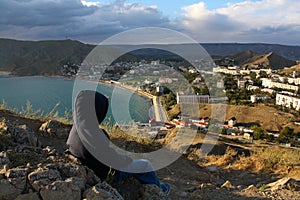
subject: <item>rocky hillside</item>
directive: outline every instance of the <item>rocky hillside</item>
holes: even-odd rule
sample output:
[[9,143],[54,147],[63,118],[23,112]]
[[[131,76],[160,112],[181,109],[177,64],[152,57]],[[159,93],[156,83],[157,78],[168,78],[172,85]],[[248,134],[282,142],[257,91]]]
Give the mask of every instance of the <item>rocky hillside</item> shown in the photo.
[[[170,183],[172,192],[166,197],[155,185],[143,185],[134,179],[115,184],[101,180],[89,169],[72,156],[66,152],[65,141],[71,126],[54,121],[50,121],[27,119],[6,111],[0,111],[0,199],[6,200],[15,199],[21,200],[38,199],[54,200],[61,199],[71,200],[76,199],[131,199],[185,199],[189,200],[196,199],[243,199],[247,200],[260,199],[300,199],[300,182],[290,177],[277,174],[267,174],[252,171],[247,168],[242,168],[240,163],[238,168],[234,168],[234,159],[240,157],[247,161],[245,154],[249,154],[249,150],[230,144],[218,143],[208,157],[199,159],[199,143],[197,138],[187,153],[171,165],[158,171],[159,180]],[[141,150],[145,151],[153,149],[153,145],[137,142],[131,139],[126,141],[120,136],[115,135],[112,140],[117,144],[121,144],[129,150],[136,151]],[[156,142],[167,142],[175,132],[171,132],[166,138]]]
[[279,69],[288,68],[297,64],[296,63],[295,61],[289,60],[275,53],[271,52],[270,52],[266,54],[258,54],[251,51],[246,51],[241,53],[240,53],[230,56],[223,57],[222,59],[218,61],[218,64],[223,65],[238,65],[242,67],[243,68],[264,68]]

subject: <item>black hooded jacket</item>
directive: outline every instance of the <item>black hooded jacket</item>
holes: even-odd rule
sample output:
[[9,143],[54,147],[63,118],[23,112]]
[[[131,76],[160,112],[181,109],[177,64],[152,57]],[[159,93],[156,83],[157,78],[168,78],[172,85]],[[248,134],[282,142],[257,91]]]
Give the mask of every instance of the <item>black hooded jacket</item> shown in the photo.
[[[74,106],[73,119],[74,117],[74,123],[69,135],[67,142],[68,147],[70,152],[76,157],[80,159],[82,163],[86,165],[94,171],[97,175],[102,180],[106,178],[110,169],[110,167],[103,163],[103,162],[96,158],[98,156],[109,161],[108,163],[112,163],[117,166],[126,166],[133,160],[129,157],[118,153],[113,149],[109,145],[109,137],[105,130],[99,128],[99,124],[103,121],[107,113],[109,103],[107,98],[103,95],[99,93],[94,91],[84,90],[79,93],[76,99]],[[96,137],[98,141],[93,141]],[[88,149],[92,149],[91,153]],[[82,139],[86,140],[84,143]],[[80,132],[81,138],[79,135]],[[97,155],[94,153],[97,152]]]

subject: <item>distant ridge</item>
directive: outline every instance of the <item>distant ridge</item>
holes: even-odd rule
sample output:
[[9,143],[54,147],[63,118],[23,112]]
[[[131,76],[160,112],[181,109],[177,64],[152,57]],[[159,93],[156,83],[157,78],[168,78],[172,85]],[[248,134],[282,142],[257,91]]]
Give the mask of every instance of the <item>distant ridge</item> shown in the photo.
[[[275,53],[271,52],[270,52],[266,54],[257,54],[253,52],[248,50],[249,51],[239,53],[231,56],[227,56],[220,60],[217,64],[221,65],[224,63],[232,65],[238,65],[242,67],[243,68],[265,68],[278,69],[282,69],[286,67],[290,67],[296,65],[296,61],[290,60],[283,57]],[[231,63],[226,63],[226,59],[227,60],[230,59]]]
[[202,45],[210,55],[221,56],[233,55],[242,52],[250,51],[249,50],[258,54],[266,54],[270,52],[272,52],[279,55],[291,60],[300,60],[300,46],[292,46],[276,44],[253,43],[247,43],[243,44],[237,43],[222,43],[218,44],[210,43],[204,43],[200,45]]
[[[21,41],[9,39],[0,39],[0,70],[5,71],[9,71],[16,75],[58,75],[62,66],[67,63],[76,64],[80,64],[96,45],[85,44],[74,40],[62,40],[40,41]],[[275,58],[277,55],[293,61],[300,60],[300,46],[291,46],[272,44],[248,44],[226,43],[215,44],[209,43],[201,44],[206,51],[212,56],[227,56],[249,51],[248,54],[266,54],[273,52],[270,56]],[[173,54],[156,49],[149,49],[147,50],[143,50],[132,52],[132,55],[142,58],[144,57],[156,59],[163,59],[174,58]],[[174,45],[172,46],[177,49],[182,49],[183,45],[191,45],[189,44],[182,44]],[[252,56],[250,55],[244,54],[245,58]],[[153,47],[158,47],[162,45],[153,45]],[[196,52],[188,52],[192,54]]]

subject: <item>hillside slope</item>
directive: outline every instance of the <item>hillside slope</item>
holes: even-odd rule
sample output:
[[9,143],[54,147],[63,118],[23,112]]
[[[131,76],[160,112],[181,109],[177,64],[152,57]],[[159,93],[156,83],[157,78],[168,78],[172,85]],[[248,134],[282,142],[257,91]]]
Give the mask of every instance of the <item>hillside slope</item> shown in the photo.
[[[84,166],[75,158],[65,152],[65,141],[71,126],[48,120],[48,129],[41,130],[45,121],[25,118],[7,111],[0,110],[0,199],[42,199],[128,199],[132,200],[137,199],[214,199],[218,200],[231,199],[242,199],[246,200],[261,199],[300,199],[299,169],[298,165],[294,165],[288,174],[275,173],[269,174],[262,171],[254,171],[248,166],[257,167],[256,155],[249,156],[249,148],[220,139],[208,156],[201,158],[200,153],[200,147],[203,141],[202,136],[196,138],[186,154],[182,156],[172,164],[162,169],[157,172],[160,180],[171,184],[171,193],[166,198],[155,185],[143,185],[131,179],[112,186],[100,181],[91,170]],[[112,140],[116,145],[124,147],[129,151],[136,152],[148,152],[157,149],[153,144],[141,143],[136,140],[129,139],[127,135],[111,134]],[[171,132],[162,142],[169,142],[175,132]],[[37,146],[32,146],[32,138],[38,139]],[[272,183],[279,179],[279,181],[286,180],[280,185]],[[276,151],[285,151],[283,148]],[[299,163],[299,159],[294,162]]]
[[270,52],[266,54],[258,54],[249,50],[244,52],[243,52],[233,55],[224,57],[217,63],[222,65],[225,64],[238,65],[242,67],[243,68],[262,68],[281,69],[290,67],[296,65],[296,61],[290,60],[283,57],[275,53],[271,52]]
[[76,64],[80,64],[86,56],[95,46],[81,43],[77,41],[68,40],[58,41],[21,41],[4,39],[0,39],[0,70],[5,71],[9,71],[16,75],[57,75],[63,65],[69,62]]

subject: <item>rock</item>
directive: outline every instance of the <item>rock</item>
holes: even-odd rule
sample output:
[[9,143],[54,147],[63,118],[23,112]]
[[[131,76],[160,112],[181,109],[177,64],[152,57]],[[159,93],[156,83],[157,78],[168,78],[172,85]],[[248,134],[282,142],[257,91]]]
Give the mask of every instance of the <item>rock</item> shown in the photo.
[[295,179],[290,179],[286,184],[286,188],[290,190],[296,191],[300,191],[300,181],[296,181]]
[[[92,170],[87,167],[85,167],[86,171],[86,176],[84,178],[86,179],[86,183],[89,185],[91,185],[91,186],[96,184],[102,181],[101,180],[101,179],[95,174],[93,170]],[[79,177],[84,177],[81,175],[79,175]]]
[[69,177],[80,177],[85,178],[87,176],[87,172],[85,166],[80,165],[76,165],[72,163],[62,163],[62,164],[58,169],[60,172],[62,176]]
[[83,197],[90,200],[123,200],[123,197],[119,194],[117,190],[113,188],[108,184],[105,182],[101,182],[103,183],[99,183],[91,188],[88,189],[84,192]]
[[243,192],[256,192],[259,190],[253,185],[248,186],[245,190],[244,188],[242,191]]
[[5,131],[3,132],[8,132],[12,133],[14,130],[14,126],[12,126],[10,122],[4,118],[2,118],[2,120],[0,122],[0,130]]
[[283,177],[285,178],[279,179],[279,180],[272,183],[267,184],[267,187],[271,189],[272,192],[274,192],[280,189],[287,188],[287,189],[291,189],[299,187],[299,186],[295,180],[291,178],[287,177]]
[[13,137],[18,144],[29,144],[33,146],[38,146],[39,143],[37,138],[36,134],[27,127],[27,125],[23,124],[25,125],[20,125],[15,127],[12,133]]
[[42,149],[44,153],[48,155],[49,156],[57,156],[58,154],[57,150],[55,148],[48,146],[46,146],[46,147]]
[[2,151],[1,153],[0,151],[0,170],[4,168],[4,166],[9,164],[10,162],[10,161],[6,152]]
[[211,175],[210,177],[209,173],[202,171],[198,171],[196,175],[197,175],[197,180],[201,181],[202,182],[210,182]]
[[246,186],[242,185],[238,185],[236,188],[239,190],[243,190],[247,188]]
[[84,189],[85,191],[86,179],[79,177],[72,177],[67,179],[64,181],[78,187],[83,193]]
[[146,200],[162,200],[167,199],[167,197],[157,185],[151,184],[143,184],[143,186],[144,190],[143,195],[141,199]]
[[224,184],[225,180],[221,179],[222,178],[217,178],[214,182],[215,184],[220,186],[220,185]]
[[26,179],[28,172],[29,174],[29,169],[27,168],[11,168],[13,169],[9,169],[5,174],[5,175],[7,178],[7,180],[19,190],[21,191],[21,192],[25,190],[26,186]]
[[236,187],[232,185],[230,181],[227,180],[224,184],[222,184],[221,188],[232,189],[234,189]]
[[52,183],[41,189],[40,194],[43,200],[57,200],[61,199],[68,200],[80,200],[81,198],[81,191],[79,187],[75,185],[70,182],[62,181],[56,181]]
[[132,178],[127,179],[119,182],[118,183],[113,185],[118,191],[122,196],[125,199],[142,199],[142,198],[144,191],[143,185],[136,179],[132,177]]
[[48,120],[40,126],[39,131],[45,136],[47,136],[59,138],[66,138],[68,135],[70,130],[69,126],[68,128],[64,128],[60,122],[52,120]]
[[39,195],[38,197],[38,193],[30,193],[26,194],[23,194],[18,196],[15,200],[40,200]]
[[[177,193],[177,196],[183,198],[184,198],[188,197],[188,193],[186,192],[181,191]],[[193,190],[193,192],[194,192],[194,191]]]
[[14,200],[21,192],[21,191],[17,189],[11,184],[10,183],[8,180],[4,179],[0,180],[0,199],[3,200]]
[[218,170],[217,166],[211,165],[213,166],[207,166],[206,168],[211,172],[217,172]]
[[28,178],[29,182],[33,188],[37,191],[38,191],[43,187],[55,181],[60,180],[62,179],[59,172],[56,170],[50,169],[46,169],[38,168],[38,169],[28,175]]

